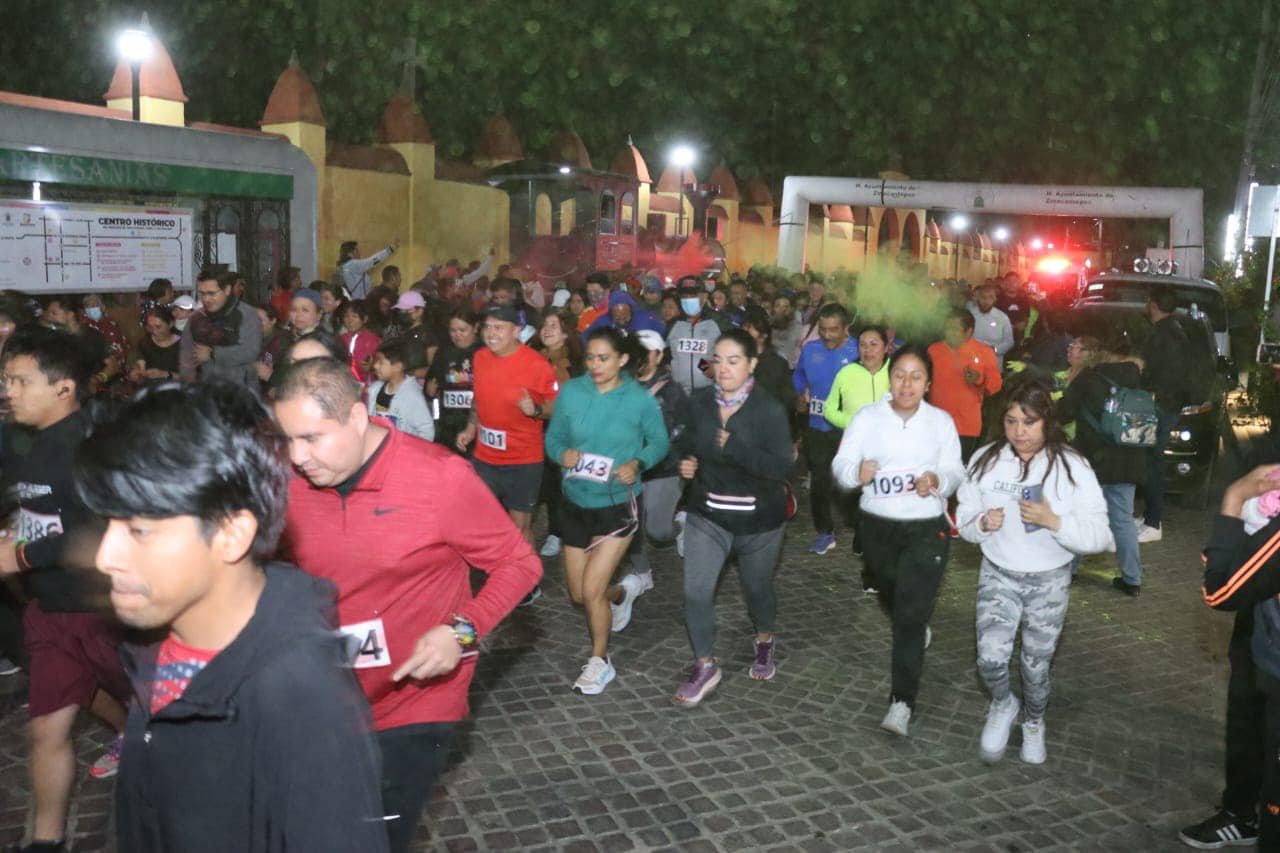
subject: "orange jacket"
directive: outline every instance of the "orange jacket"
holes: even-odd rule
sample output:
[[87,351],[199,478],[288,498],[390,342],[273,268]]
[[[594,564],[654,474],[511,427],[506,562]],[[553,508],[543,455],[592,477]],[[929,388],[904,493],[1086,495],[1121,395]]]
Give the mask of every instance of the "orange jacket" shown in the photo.
[[[972,338],[954,350],[944,340],[930,345],[928,352],[933,362],[933,375],[928,401],[949,413],[954,420],[958,434],[963,437],[978,437],[982,432],[982,404],[984,396],[998,392],[1002,386],[1001,372],[992,348]],[[965,380],[963,371],[967,366],[980,373],[980,382],[975,385]]]

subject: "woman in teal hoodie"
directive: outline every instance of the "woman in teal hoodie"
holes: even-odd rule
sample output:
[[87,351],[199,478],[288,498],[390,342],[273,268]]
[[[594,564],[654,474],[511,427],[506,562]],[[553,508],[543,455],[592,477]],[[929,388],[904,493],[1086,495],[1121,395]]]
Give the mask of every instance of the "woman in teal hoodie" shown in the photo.
[[568,589],[573,602],[584,607],[592,643],[592,654],[572,688],[583,695],[600,694],[616,674],[608,655],[608,641],[614,616],[610,604],[617,604],[627,620],[638,589],[633,578],[624,578],[622,584],[609,584],[638,527],[642,471],[663,461],[670,444],[658,402],[624,370],[631,362],[627,338],[613,328],[600,328],[588,334],[585,361],[588,373],[563,384],[544,442],[549,457],[562,464],[564,501],[561,510],[561,527]]

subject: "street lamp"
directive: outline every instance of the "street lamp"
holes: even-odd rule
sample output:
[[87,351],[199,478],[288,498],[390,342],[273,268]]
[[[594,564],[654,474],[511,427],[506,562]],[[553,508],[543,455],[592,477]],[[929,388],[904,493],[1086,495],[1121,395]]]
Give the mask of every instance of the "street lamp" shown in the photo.
[[678,236],[683,233],[683,227],[684,175],[685,169],[693,165],[696,156],[693,147],[682,144],[674,147],[670,153],[670,162],[679,168],[679,179],[680,193],[677,232]]
[[996,241],[1003,242],[1009,238],[1010,232],[1008,228],[1003,226],[1000,226],[993,230],[993,236]]
[[1043,242],[1040,237],[1035,237],[1030,241],[1030,245],[1032,249],[1037,251],[1043,248]]
[[960,246],[959,233],[967,229],[969,222],[968,218],[962,214],[955,214],[950,217],[948,224],[955,238],[953,257],[953,278],[959,280],[959,271],[958,273]]
[[142,63],[151,56],[152,48],[152,40],[145,16],[141,27],[127,29],[121,32],[116,43],[119,56],[130,64],[131,76],[132,110],[134,121],[140,121],[140,75]]

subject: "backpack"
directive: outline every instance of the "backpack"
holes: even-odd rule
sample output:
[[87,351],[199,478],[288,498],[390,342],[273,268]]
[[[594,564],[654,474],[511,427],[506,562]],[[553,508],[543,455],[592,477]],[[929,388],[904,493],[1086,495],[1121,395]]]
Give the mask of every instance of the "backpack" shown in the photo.
[[1091,412],[1083,412],[1085,420],[1107,441],[1115,446],[1139,448],[1155,447],[1159,444],[1158,413],[1153,394],[1142,389],[1126,388],[1110,383],[1110,393],[1105,402],[1100,420]]

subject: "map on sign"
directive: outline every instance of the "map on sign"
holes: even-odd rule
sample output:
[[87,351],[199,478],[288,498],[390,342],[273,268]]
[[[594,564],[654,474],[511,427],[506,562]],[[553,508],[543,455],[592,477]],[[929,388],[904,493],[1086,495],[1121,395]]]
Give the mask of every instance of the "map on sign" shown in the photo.
[[11,288],[31,293],[46,292],[132,291],[145,289],[153,278],[169,278],[178,290],[192,287],[192,214],[191,210],[53,203],[0,199],[0,288]]

